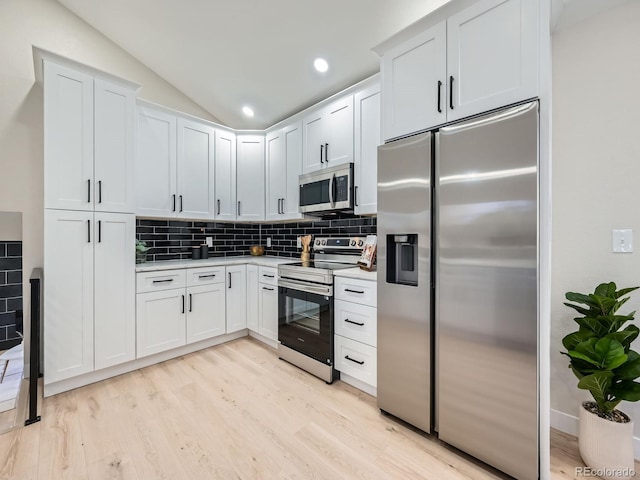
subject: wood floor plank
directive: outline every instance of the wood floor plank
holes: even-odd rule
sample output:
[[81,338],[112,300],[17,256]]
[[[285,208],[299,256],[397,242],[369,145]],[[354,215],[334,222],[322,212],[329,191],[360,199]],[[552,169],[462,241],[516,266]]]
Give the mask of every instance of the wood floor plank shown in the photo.
[[[277,358],[276,351],[253,339],[244,338],[45,399],[42,405],[42,422],[0,436],[0,479],[32,480],[43,479],[178,479],[359,479],[497,480],[505,476],[437,440],[379,412],[374,398],[338,380],[330,385]],[[551,431],[552,480],[576,479],[576,467],[582,466],[575,438],[555,431]]]

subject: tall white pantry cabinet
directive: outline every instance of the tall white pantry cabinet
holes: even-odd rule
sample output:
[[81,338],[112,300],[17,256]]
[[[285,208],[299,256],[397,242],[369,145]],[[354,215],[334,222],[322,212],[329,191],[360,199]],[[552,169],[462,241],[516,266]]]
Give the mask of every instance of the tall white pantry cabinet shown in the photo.
[[133,168],[134,145],[135,97],[138,86],[66,61],[56,61],[43,55],[42,61],[44,88],[44,169],[45,173],[44,268],[46,279],[44,286],[44,372],[45,396],[48,385],[80,375],[135,359],[135,208]]

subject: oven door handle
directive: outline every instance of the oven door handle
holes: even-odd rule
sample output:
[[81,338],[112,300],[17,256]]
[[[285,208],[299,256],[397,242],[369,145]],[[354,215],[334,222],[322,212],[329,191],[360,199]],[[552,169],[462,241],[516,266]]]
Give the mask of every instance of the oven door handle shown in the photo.
[[319,285],[309,284],[305,282],[301,282],[290,278],[280,277],[278,282],[278,286],[304,292],[309,293],[332,297],[333,295],[333,286],[329,285]]

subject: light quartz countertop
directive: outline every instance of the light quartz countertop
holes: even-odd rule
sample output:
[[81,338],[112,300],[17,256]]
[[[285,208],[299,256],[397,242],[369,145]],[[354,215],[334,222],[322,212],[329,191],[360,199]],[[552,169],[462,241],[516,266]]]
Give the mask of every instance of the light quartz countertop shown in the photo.
[[377,279],[377,271],[373,271],[371,272],[363,270],[358,267],[343,269],[334,271],[334,277],[343,277],[374,281],[378,280]]
[[296,258],[267,256],[258,256],[244,255],[246,256],[216,257],[194,260],[189,259],[175,260],[169,260],[141,263],[136,265],[136,272],[144,272],[166,270],[218,266],[224,266],[248,264],[270,267],[276,267],[281,264],[299,262],[300,260]]

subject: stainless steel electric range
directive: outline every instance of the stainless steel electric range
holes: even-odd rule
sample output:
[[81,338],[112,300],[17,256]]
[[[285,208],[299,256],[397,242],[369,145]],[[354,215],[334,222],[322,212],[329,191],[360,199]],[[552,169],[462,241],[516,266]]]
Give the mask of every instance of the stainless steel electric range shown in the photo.
[[279,276],[278,285],[279,290],[278,299],[279,304],[278,347],[279,357],[330,383],[337,377],[334,368],[333,340],[334,330],[333,271],[355,267],[361,255],[365,238],[359,237],[337,237],[329,238],[321,237],[315,239],[312,245],[314,256],[312,261],[280,265],[278,269]]

